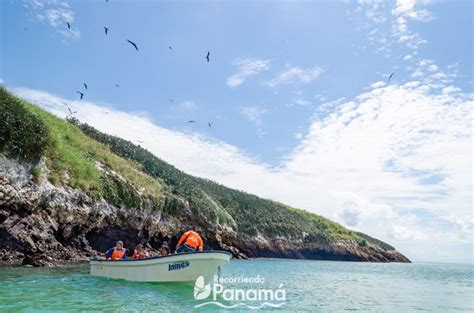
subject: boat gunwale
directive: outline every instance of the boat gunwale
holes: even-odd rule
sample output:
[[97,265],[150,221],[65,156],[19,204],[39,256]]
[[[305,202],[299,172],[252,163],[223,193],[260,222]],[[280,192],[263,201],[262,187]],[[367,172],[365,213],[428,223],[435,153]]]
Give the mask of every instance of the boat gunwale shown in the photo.
[[184,255],[206,254],[213,253],[224,254],[231,257],[232,259],[232,253],[226,251],[216,250],[206,250],[202,251],[187,252],[175,254],[170,254],[166,256],[155,256],[147,258],[141,259],[137,259],[129,258],[131,259],[110,260],[94,258],[89,259],[89,261],[104,262],[137,262],[153,260],[159,259],[163,259],[171,257],[186,256]]

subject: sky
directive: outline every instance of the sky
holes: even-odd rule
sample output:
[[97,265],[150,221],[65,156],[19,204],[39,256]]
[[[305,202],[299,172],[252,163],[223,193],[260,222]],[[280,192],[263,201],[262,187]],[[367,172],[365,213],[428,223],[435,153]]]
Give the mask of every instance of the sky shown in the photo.
[[[119,136],[141,145],[168,162],[191,174],[212,179],[220,183],[323,215],[346,226],[386,241],[415,261],[452,262],[473,262],[473,182],[472,177],[473,137],[473,5],[471,1],[398,0],[394,1],[361,0],[354,1],[127,1],[6,0],[0,3],[0,83],[18,95],[62,117],[67,115],[69,105],[77,118],[107,133]],[[127,41],[137,43],[138,52]],[[81,101],[77,91],[85,93]],[[205,59],[209,50],[210,62]]]

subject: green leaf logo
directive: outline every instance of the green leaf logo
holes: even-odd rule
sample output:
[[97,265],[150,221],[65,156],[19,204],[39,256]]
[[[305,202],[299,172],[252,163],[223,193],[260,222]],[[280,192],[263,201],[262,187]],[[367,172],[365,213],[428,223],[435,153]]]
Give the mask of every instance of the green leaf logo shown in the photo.
[[199,276],[196,280],[194,288],[194,296],[195,300],[201,300],[205,299],[210,295],[211,291],[211,286],[205,284],[205,281],[203,276]]

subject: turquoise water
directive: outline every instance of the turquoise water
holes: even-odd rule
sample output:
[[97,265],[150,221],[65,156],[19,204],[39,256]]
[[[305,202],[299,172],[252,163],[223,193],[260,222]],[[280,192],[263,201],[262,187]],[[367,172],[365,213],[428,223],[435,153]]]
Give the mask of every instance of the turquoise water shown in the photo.
[[[446,312],[474,311],[473,265],[424,263],[402,264],[386,264],[316,261],[259,259],[246,261],[233,261],[223,268],[220,276],[224,278],[235,277],[254,277],[258,275],[266,281],[259,286],[269,289],[278,289],[282,283],[286,293],[286,303],[280,308],[266,308],[259,311],[275,310],[281,312],[301,311],[324,312],[356,311],[389,312],[411,312],[415,311]],[[193,286],[143,283],[136,283],[88,276],[88,265],[54,268],[0,268],[0,312],[25,312],[80,311],[85,312],[102,311],[113,312],[117,311],[132,312],[148,311],[161,312],[212,312],[225,310],[212,304],[195,310],[194,306],[206,301],[195,301],[193,295]],[[224,287],[251,288],[251,284],[231,283]],[[223,304],[228,306],[238,303],[218,298]],[[249,311],[241,307],[226,310],[230,312]]]

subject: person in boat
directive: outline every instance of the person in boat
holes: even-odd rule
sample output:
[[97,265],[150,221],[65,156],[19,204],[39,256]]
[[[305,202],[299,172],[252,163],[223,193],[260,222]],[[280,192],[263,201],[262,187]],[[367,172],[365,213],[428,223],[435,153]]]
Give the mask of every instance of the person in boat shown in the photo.
[[199,251],[203,251],[203,243],[202,239],[199,234],[192,230],[189,230],[182,235],[178,242],[176,249],[176,253],[178,253],[193,252],[197,250]]
[[116,246],[107,250],[105,254],[107,260],[121,260],[126,258],[126,250],[123,246],[123,242],[121,241],[117,241],[116,244]]
[[147,252],[142,244],[138,244],[134,250],[133,259],[145,259],[150,257],[149,253]]
[[170,250],[167,242],[165,242],[167,241],[163,242],[161,248],[159,250],[159,255],[161,256],[165,256],[169,255]]

